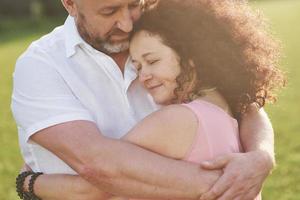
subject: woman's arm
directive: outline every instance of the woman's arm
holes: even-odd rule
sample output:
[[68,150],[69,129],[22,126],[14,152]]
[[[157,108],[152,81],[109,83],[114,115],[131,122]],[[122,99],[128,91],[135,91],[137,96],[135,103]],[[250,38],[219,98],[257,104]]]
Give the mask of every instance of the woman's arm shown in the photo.
[[167,157],[175,159],[183,159],[193,143],[195,137],[199,126],[197,117],[195,115],[190,109],[184,106],[180,105],[170,105],[150,115],[144,119],[133,128],[130,132],[125,135],[122,139],[139,146],[143,148]]
[[[186,107],[175,105],[169,106],[150,115],[143,120],[138,124],[126,135],[122,139],[140,146],[156,153],[176,159],[182,159],[191,145],[195,136],[198,125],[197,119],[193,113]],[[100,191],[92,185],[81,178],[77,176],[59,175],[49,175],[45,176],[41,176],[36,183],[37,185],[35,189],[36,194],[46,200],[79,199],[89,200],[111,198],[108,194]],[[216,181],[221,174],[221,171],[216,171],[208,174],[209,179],[202,179],[203,183],[197,192],[203,193],[209,189],[212,184]],[[156,187],[165,188],[166,192],[172,188],[172,182],[168,186],[164,185]]]

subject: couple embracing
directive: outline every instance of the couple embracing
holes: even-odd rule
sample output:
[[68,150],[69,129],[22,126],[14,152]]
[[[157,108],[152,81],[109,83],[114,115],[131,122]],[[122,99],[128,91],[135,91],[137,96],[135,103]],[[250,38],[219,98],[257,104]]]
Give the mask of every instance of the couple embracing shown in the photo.
[[12,102],[12,109],[18,128],[21,149],[26,165],[17,178],[17,191],[20,197],[27,199],[59,200],[76,199],[90,200],[109,199],[217,199],[223,200],[259,199],[262,184],[274,166],[273,131],[267,116],[262,109],[266,102],[275,100],[274,90],[284,85],[284,78],[278,67],[278,45],[268,33],[262,21],[249,7],[245,1],[175,0],[61,0],[69,15],[65,23],[37,41],[33,42],[23,55],[18,59],[14,75],[14,88]]

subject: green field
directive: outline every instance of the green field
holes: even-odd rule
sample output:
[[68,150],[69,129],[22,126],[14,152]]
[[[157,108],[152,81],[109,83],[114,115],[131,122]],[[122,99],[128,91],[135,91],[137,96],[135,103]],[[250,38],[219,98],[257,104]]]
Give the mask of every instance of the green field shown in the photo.
[[[300,121],[298,118],[300,111],[300,94],[297,89],[300,85],[300,65],[297,64],[300,62],[300,0],[270,0],[268,1],[258,1],[252,4],[254,7],[262,10],[265,15],[269,18],[274,34],[282,41],[284,52],[284,57],[282,61],[282,67],[288,73],[289,83],[287,87],[281,94],[278,103],[267,107],[267,110],[273,123],[276,135],[276,150],[278,166],[266,183],[264,189],[263,194],[264,200],[300,200]],[[12,84],[12,73],[16,59],[26,48],[31,42],[50,30],[58,24],[64,23],[60,20],[42,20],[39,22],[16,20],[6,20],[0,21],[0,145],[1,149],[0,154],[0,200],[14,200],[18,199],[15,193],[14,184],[15,177],[22,163],[22,160],[19,152],[16,128],[10,112],[10,100]]]

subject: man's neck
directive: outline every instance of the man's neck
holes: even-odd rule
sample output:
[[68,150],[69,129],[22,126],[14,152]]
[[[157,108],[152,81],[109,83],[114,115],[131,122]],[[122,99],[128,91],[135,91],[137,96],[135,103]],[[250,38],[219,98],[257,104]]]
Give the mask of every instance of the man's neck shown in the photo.
[[127,51],[123,51],[125,52],[122,52],[114,54],[109,54],[109,55],[116,63],[119,67],[122,73],[124,74],[125,65],[129,55],[129,52]]

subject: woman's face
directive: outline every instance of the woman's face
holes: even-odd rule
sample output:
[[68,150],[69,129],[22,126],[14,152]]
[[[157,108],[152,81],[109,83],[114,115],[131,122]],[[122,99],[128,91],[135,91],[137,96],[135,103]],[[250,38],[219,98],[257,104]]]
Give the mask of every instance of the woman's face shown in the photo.
[[157,104],[166,105],[170,104],[172,99],[175,97],[174,92],[178,85],[176,81],[177,76],[180,74],[180,70],[179,59],[176,53],[170,48],[162,43],[162,39],[156,35],[152,35],[145,31],[141,31],[134,36],[130,44],[130,53],[132,57],[133,62],[138,71],[139,80],[152,96],[154,100]]

